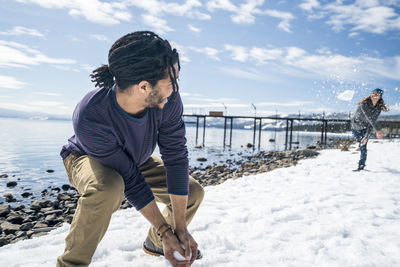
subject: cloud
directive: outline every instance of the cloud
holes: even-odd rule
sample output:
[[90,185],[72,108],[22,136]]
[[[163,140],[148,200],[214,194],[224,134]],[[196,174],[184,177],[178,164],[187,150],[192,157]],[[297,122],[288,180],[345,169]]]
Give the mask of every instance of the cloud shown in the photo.
[[355,91],[353,90],[346,90],[342,92],[337,95],[337,98],[344,101],[350,101],[352,100],[355,93]]
[[105,35],[99,34],[92,34],[88,36],[90,37],[90,38],[95,40],[107,42],[111,42],[110,41]]
[[10,109],[27,112],[41,112],[51,114],[64,115],[71,114],[73,110],[73,107],[67,106],[60,102],[45,101],[41,101],[39,102],[33,102],[25,104],[16,103],[4,102],[0,102],[0,106],[3,108]]
[[11,30],[0,32],[0,35],[13,35],[18,36],[23,35],[27,35],[44,38],[44,35],[37,30],[36,29],[32,29],[20,26],[16,26],[11,29]]
[[187,56],[187,52],[185,47],[173,41],[170,42],[170,43],[173,48],[176,48],[179,54],[179,56],[180,62],[187,63],[191,61],[189,57]]
[[[378,34],[385,34],[391,31],[400,30],[400,16],[393,4],[387,1],[382,4],[376,0],[362,1],[364,0],[357,0],[353,3],[349,4],[345,4],[344,1],[337,1],[322,5],[316,1],[305,1],[299,6],[309,14],[309,18],[316,19],[327,18],[326,23],[331,26],[334,31],[337,32],[343,31],[344,29],[349,28],[350,33],[363,32]],[[354,35],[350,35],[349,37],[354,37]]]
[[77,17],[83,17],[87,20],[92,22],[101,24],[106,25],[113,25],[118,24],[122,21],[128,21],[132,18],[131,14],[127,10],[127,8],[123,2],[102,2],[98,0],[88,0],[84,1],[76,0],[48,1],[50,0],[14,0],[14,1],[26,4],[35,4],[39,5],[44,8],[51,9],[67,9],[70,16]]
[[258,69],[249,68],[243,69],[245,68],[240,68],[222,67],[224,68],[219,68],[222,72],[228,75],[235,77],[239,77],[245,79],[264,82],[279,82],[280,80],[275,76],[270,75],[265,72],[261,71]]
[[207,55],[208,57],[218,61],[220,61],[220,58],[217,56],[219,52],[217,49],[208,47],[203,48],[199,48],[191,46],[187,48],[193,51]]
[[179,94],[183,97],[201,97],[202,95],[197,93],[193,93],[183,92],[179,91],[181,92]]
[[203,20],[207,20],[212,19],[210,15],[196,10],[201,7],[202,3],[197,0],[186,0],[183,4],[179,4],[175,2],[166,2],[154,0],[125,0],[124,3],[127,6],[134,6],[138,8],[143,9],[146,13],[141,15],[143,23],[149,26],[158,33],[162,34],[175,30],[169,26],[167,22],[163,17],[167,14],[175,16],[179,16]]
[[261,106],[275,106],[288,107],[305,106],[309,106],[314,104],[314,102],[310,101],[292,101],[288,102],[281,102],[283,103],[277,102],[265,102],[255,103],[255,105],[256,107]]
[[306,11],[311,11],[313,9],[320,7],[320,2],[319,4],[318,0],[303,0],[303,3],[299,5],[300,8]]
[[275,10],[268,10],[264,11],[264,13],[270,16],[282,19],[282,20],[278,25],[277,27],[287,32],[291,32],[290,27],[290,21],[294,19],[295,18],[291,13],[287,12],[283,12]]
[[144,14],[141,16],[143,20],[144,25],[145,24],[151,26],[152,29],[159,34],[163,34],[167,32],[174,31],[174,29],[173,29],[167,25],[167,21],[157,16],[155,16],[151,14]]
[[70,59],[63,59],[53,58],[49,57],[37,50],[31,48],[25,45],[19,43],[0,40],[0,68],[11,68],[15,67],[20,68],[28,68],[29,65],[38,65],[42,63],[53,64],[72,64],[77,61]]
[[364,81],[371,77],[382,78],[382,77],[394,80],[400,80],[400,56],[384,58],[375,58],[364,55],[356,57],[345,56],[340,54],[335,54],[327,48],[317,50],[317,53],[310,53],[298,47],[265,48],[259,47],[246,47],[227,44],[224,46],[226,51],[231,52],[231,56],[233,60],[243,62],[252,62],[256,65],[267,65],[269,71],[275,71],[275,73],[284,74],[292,76],[312,79],[317,77],[322,78],[332,78],[340,80],[349,79]]
[[207,4],[207,9],[212,12],[218,9],[224,10],[233,13],[231,16],[232,21],[237,24],[254,24],[256,19],[256,15],[262,16],[265,15],[281,19],[282,20],[277,27],[287,32],[290,32],[290,21],[295,18],[291,13],[287,12],[283,12],[275,10],[261,10],[260,7],[264,4],[264,0],[248,0],[244,1],[245,3],[239,5],[235,5],[229,0],[210,0]]
[[231,45],[228,44],[224,46],[226,50],[231,51],[233,60],[244,62],[248,59],[249,55],[246,48],[242,46],[239,46]]
[[0,88],[13,89],[19,89],[24,87],[28,84],[27,83],[16,80],[14,77],[0,75]]
[[61,96],[61,94],[57,93],[46,92],[42,92],[38,91],[40,92],[33,92],[36,94],[47,96]]
[[189,30],[194,31],[192,32],[198,33],[202,31],[201,29],[193,26],[194,25],[188,24],[188,26]]

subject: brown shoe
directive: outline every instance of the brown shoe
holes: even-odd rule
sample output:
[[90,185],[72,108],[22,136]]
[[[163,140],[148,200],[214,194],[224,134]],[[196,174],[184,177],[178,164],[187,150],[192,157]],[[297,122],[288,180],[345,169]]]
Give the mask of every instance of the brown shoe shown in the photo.
[[[142,249],[143,247],[144,252],[150,255],[155,256],[164,256],[163,249],[158,247],[147,237],[143,244]],[[198,250],[197,253],[197,260],[202,258],[203,256],[200,250]]]

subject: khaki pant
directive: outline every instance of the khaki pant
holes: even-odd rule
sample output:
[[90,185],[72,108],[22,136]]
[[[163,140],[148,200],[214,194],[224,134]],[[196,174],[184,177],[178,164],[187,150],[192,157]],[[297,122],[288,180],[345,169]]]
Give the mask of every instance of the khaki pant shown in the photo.
[[[65,166],[69,181],[78,191],[81,195],[78,201],[78,205],[72,222],[70,227],[70,231],[66,238],[66,245],[64,253],[57,260],[57,266],[88,266],[97,247],[104,235],[108,227],[113,212],[118,210],[124,197],[124,183],[122,177],[114,170],[105,166],[86,155],[78,157],[71,153],[64,161]],[[166,185],[166,176],[164,166],[161,158],[152,156],[140,169],[146,181],[150,186],[157,202],[161,202],[167,205],[162,214],[167,222],[174,228],[174,224],[172,208]],[[204,191],[201,185],[194,179],[190,176],[189,183],[189,190],[188,205],[186,215],[187,224],[189,224],[203,199],[204,195]],[[158,246],[162,248],[162,244],[157,236],[155,227],[151,226],[148,233],[149,238]]]

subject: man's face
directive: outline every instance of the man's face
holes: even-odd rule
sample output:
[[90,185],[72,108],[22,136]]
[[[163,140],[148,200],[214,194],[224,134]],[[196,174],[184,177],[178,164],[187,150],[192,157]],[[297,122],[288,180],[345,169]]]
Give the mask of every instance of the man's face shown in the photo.
[[[168,100],[167,98],[172,94],[173,90],[172,82],[169,76],[166,78],[158,81],[157,83],[152,89],[148,96],[145,100],[148,105],[148,107],[152,108],[156,108],[163,109]],[[175,71],[177,79],[179,77],[179,73],[177,64],[174,64]]]

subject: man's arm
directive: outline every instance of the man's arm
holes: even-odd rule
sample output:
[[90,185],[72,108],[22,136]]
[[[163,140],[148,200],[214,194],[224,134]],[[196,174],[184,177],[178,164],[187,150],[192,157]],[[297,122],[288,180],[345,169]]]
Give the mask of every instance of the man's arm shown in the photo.
[[186,147],[185,128],[182,116],[183,112],[183,105],[179,93],[177,93],[176,98],[168,102],[163,111],[163,117],[162,122],[159,128],[158,143],[167,174],[167,181],[168,191],[171,201],[175,223],[175,233],[179,240],[185,246],[185,257],[189,259],[190,250],[192,250],[191,264],[197,256],[197,244],[193,238],[188,232],[186,222],[186,213],[189,190],[188,152]]

